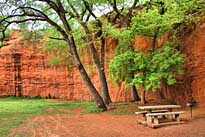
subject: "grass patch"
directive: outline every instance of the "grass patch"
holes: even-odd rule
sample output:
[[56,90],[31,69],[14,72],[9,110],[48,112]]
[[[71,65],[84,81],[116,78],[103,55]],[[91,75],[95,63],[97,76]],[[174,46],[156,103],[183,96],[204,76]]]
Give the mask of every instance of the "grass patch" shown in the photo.
[[126,103],[113,103],[110,105],[112,109],[111,109],[107,112],[108,114],[119,115],[133,115],[135,111],[136,112],[138,109],[138,105],[136,103],[132,103],[128,102]]
[[83,111],[84,114],[93,113],[100,113],[106,111],[104,109],[98,108],[94,106],[89,106],[91,107],[86,107],[88,108]]
[[[11,97],[7,98],[0,98],[0,137],[3,137],[7,135],[10,129],[20,124],[24,121],[26,117],[35,115],[46,114],[66,113],[64,112],[59,111],[59,109],[68,109],[72,111],[72,108],[78,107],[82,107],[84,108],[84,112],[89,113],[94,113],[99,112],[94,109],[95,105],[95,103],[93,102],[66,102],[68,101],[53,102],[43,99],[34,99],[18,98]],[[52,111],[48,112],[47,110],[52,107]]]

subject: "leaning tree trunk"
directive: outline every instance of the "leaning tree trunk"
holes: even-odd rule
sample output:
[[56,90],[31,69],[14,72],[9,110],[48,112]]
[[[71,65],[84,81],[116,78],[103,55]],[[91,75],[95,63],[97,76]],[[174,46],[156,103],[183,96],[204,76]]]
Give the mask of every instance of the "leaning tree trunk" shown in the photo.
[[92,36],[90,31],[85,23],[81,23],[82,27],[84,28],[86,33],[88,37],[87,36],[87,41],[92,43],[89,46],[94,62],[96,65],[98,70],[100,85],[100,89],[101,95],[105,104],[108,105],[112,102],[110,96],[109,97],[108,85],[106,79],[106,77],[104,69],[104,56],[105,52],[104,49],[105,43],[105,39],[102,32],[102,23],[101,21],[97,19],[97,17],[90,8],[89,3],[88,5],[87,1],[83,0],[83,2],[85,6],[88,11],[96,20],[98,20],[97,24],[97,27],[99,27],[99,30],[97,32],[97,38],[100,38],[101,40],[101,44],[100,57],[98,56],[97,51],[95,47],[91,36]]
[[[99,55],[98,57],[97,51],[94,45],[91,32],[90,33],[89,29],[85,23],[80,24],[82,25],[87,35],[87,39],[86,37],[87,42],[89,42],[89,47],[93,60],[96,65],[99,76],[100,85],[101,95],[103,100],[106,105],[110,105],[109,104],[111,101],[109,94],[108,89],[106,78],[104,70],[104,56],[103,54],[103,58],[101,54],[102,60],[101,58],[101,62],[99,57]],[[103,44],[102,46],[104,46]]]
[[89,90],[89,91],[94,98],[94,100],[95,100],[98,107],[100,108],[107,109],[107,108],[103,100],[97,90],[93,84],[84,67],[82,63],[78,54],[74,38],[70,32],[72,32],[70,25],[68,23],[66,18],[65,13],[59,13],[59,16],[61,20],[62,21],[64,26],[67,33],[68,34],[70,34],[69,38],[68,36],[64,34],[63,36],[66,41],[70,47],[74,61],[75,64],[80,73],[80,74]]
[[110,105],[108,104],[111,103],[111,99],[109,95],[107,83],[105,75],[104,70],[100,70],[103,72],[99,72],[100,82],[100,86],[101,90],[100,88],[101,92],[101,96],[103,100],[106,105]]
[[[100,29],[101,35],[98,36],[101,37],[101,49],[100,56],[101,60],[100,64],[101,68],[100,80],[101,90],[100,88],[101,92],[101,95],[106,105],[107,104],[108,104],[112,102],[109,94],[108,86],[105,73],[104,61],[105,55],[105,39],[106,38],[102,37],[102,29]],[[100,23],[99,27],[102,28],[102,26]]]
[[72,45],[71,48],[71,49],[73,56],[75,64],[77,67],[79,71],[81,76],[83,79],[90,92],[94,98],[98,107],[101,108],[106,109],[105,103],[104,102],[97,90],[94,86],[85,69],[83,65],[80,60],[79,55],[78,57],[77,51],[73,43],[75,41],[69,43],[71,44],[68,45]]

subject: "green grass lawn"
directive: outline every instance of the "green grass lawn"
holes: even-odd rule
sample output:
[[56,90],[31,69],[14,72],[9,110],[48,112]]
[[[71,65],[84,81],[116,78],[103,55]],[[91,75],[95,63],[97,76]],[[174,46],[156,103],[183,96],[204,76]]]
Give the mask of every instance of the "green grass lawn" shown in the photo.
[[[11,97],[7,98],[0,98],[0,137],[3,137],[7,135],[10,130],[16,126],[21,124],[28,116],[32,116],[44,114],[48,114],[64,113],[59,111],[59,108],[69,109],[72,110],[72,108],[77,107],[81,107],[85,108],[83,112],[84,113],[92,113],[99,112],[100,110],[95,108],[95,103],[93,102],[69,102],[63,101],[57,102],[53,102],[43,99],[32,99],[18,98]],[[52,108],[52,111],[48,111],[47,112],[48,108]]]

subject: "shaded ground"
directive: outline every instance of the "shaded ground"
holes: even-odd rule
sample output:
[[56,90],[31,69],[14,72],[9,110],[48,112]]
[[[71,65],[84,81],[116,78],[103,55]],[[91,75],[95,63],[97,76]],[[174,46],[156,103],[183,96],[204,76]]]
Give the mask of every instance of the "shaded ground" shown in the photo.
[[[184,119],[188,119],[185,124],[170,126],[154,129],[137,124],[136,120],[140,116],[130,115],[114,115],[110,113],[90,114],[82,114],[78,113],[72,114],[60,114],[44,115],[33,117],[28,118],[23,124],[12,130],[12,132],[7,136],[12,137],[205,137],[205,109],[195,109],[194,112],[194,118],[190,120],[190,115],[186,114],[181,117]],[[83,109],[77,108],[76,111],[80,112]]]

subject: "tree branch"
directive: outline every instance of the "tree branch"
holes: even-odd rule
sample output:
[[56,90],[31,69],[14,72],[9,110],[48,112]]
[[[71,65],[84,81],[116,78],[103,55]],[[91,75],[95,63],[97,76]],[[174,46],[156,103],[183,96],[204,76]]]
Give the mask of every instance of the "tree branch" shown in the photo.
[[49,37],[50,39],[59,40],[67,41],[63,38],[58,38],[50,36]]
[[92,15],[96,20],[97,17],[92,11],[89,4],[86,0],[83,0],[83,2],[85,6],[85,8],[89,11],[90,15]]
[[75,17],[80,18],[80,15],[73,5],[68,1],[68,3],[72,10],[75,14],[75,15],[71,12],[74,16]]
[[[39,10],[35,8],[31,7],[23,7],[21,6],[16,9],[16,10],[21,9],[23,12],[23,14],[21,14],[11,15],[6,17],[0,21],[0,24],[2,24],[2,22],[7,22],[8,24],[3,28],[6,28],[2,30],[2,32],[6,30],[9,25],[12,24],[12,22],[10,21],[6,21],[6,20],[11,18],[12,20],[12,18],[25,16],[30,17],[35,17],[33,18],[27,19],[23,21],[22,20],[20,21],[13,21],[13,23],[20,23],[22,23],[30,20],[31,21],[35,21],[37,20],[42,21],[46,21],[52,26],[58,30],[64,37],[66,40],[68,37],[68,36],[64,30],[55,22],[50,19],[46,14]],[[47,0],[43,0],[41,1],[47,2]],[[55,6],[55,8],[57,7],[53,4],[51,5]],[[28,11],[31,10],[30,12]]]
[[39,18],[30,18],[22,20],[18,20],[6,21],[6,23],[7,23],[1,31],[2,33],[2,38],[0,38],[2,42],[4,41],[5,37],[5,32],[6,30],[10,25],[15,23],[16,24],[25,23],[23,22],[32,21],[47,21],[45,19]]
[[50,0],[35,0],[38,1],[45,2],[51,7],[55,10],[58,11],[59,8],[56,3]]
[[[86,14],[87,10],[86,8],[81,11],[81,16],[80,18],[83,22],[84,15]],[[88,15],[86,18],[86,21],[87,19]],[[88,19],[89,19],[90,18],[88,18]]]
[[113,0],[113,2],[110,0],[108,0],[108,1],[113,8],[114,11],[118,14],[120,14],[119,10],[118,12],[117,4],[116,0]]

